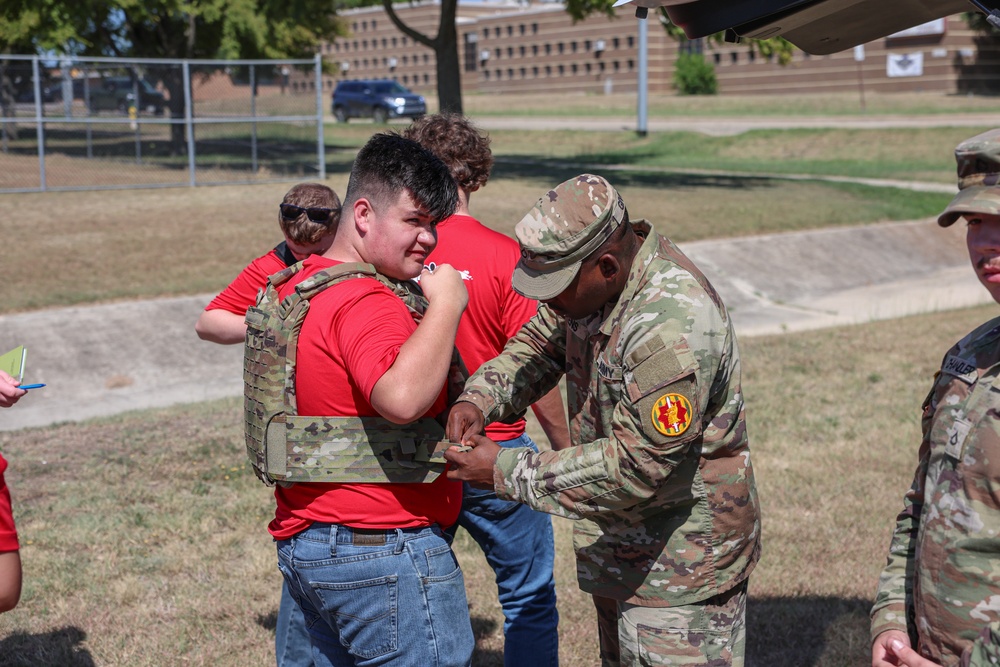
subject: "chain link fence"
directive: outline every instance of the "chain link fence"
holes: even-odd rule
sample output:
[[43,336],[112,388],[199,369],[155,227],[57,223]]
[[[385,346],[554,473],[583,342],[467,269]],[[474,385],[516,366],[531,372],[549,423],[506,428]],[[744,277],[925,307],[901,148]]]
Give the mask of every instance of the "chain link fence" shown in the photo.
[[[187,186],[325,179],[323,123],[324,109],[320,56],[310,60],[267,61],[263,60],[223,61],[48,57],[0,55],[0,192]],[[307,76],[291,76],[296,69]]]

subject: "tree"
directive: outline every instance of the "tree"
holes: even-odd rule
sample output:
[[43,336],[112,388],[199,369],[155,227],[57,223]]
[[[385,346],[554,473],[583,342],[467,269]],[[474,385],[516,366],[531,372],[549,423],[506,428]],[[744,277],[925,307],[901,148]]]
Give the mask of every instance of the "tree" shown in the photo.
[[[344,33],[330,0],[5,0],[0,15],[0,51],[16,48],[39,52],[54,48],[76,55],[187,59],[294,59],[312,57],[320,42]],[[183,75],[179,68],[163,69],[161,78],[170,96],[169,105],[172,118],[184,118]],[[172,147],[174,152],[184,151],[184,126],[175,123],[172,127]]]
[[394,9],[392,0],[382,0],[383,6],[393,24],[403,33],[418,42],[434,50],[436,61],[437,90],[440,112],[463,113],[461,86],[461,80],[456,22],[457,0],[440,0],[440,12],[437,37],[432,38],[409,27],[402,21]]

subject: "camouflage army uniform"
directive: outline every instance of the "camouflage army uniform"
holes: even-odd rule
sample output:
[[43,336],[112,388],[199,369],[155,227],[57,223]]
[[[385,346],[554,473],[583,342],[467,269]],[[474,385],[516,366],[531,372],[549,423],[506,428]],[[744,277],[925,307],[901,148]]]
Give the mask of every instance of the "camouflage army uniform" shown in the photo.
[[[880,578],[872,615],[872,639],[891,629],[908,634],[916,651],[942,665],[1000,665],[1000,494],[1000,328],[1000,317],[972,331],[947,353],[923,406],[922,439],[916,473],[897,520],[886,566]],[[959,191],[937,220],[945,228],[963,217],[1000,216],[1000,128],[964,140],[955,149]],[[980,250],[972,232],[982,221],[968,228],[970,257],[975,267]],[[987,248],[987,255],[996,256],[996,248]],[[987,236],[988,246],[995,242]]]
[[909,633],[916,649],[923,655],[946,666],[960,664],[960,656],[991,650],[976,638],[988,624],[1000,622],[1000,488],[1000,332],[1000,317],[980,326],[954,346],[945,357],[933,387],[923,405],[923,435],[916,474],[897,521],[886,567],[881,576],[872,617],[872,638],[890,629]]
[[[522,502],[537,510],[575,519],[574,539],[580,588],[595,596],[645,608],[677,607],[702,602],[743,587],[760,554],[759,510],[745,424],[739,355],[732,325],[721,300],[701,272],[669,240],[652,232],[649,224],[641,220],[633,226],[644,238],[620,298],[589,318],[566,321],[544,305],[494,360],[483,365],[467,384],[461,399],[475,404],[489,423],[518,414],[556,385],[565,373],[573,449],[535,453],[526,449],[500,450],[494,470],[497,496]],[[652,629],[638,639],[646,660],[658,665],[667,654],[678,658],[669,664],[704,664],[696,658],[682,659],[696,644],[719,639],[675,632]],[[516,232],[524,245],[526,218]],[[734,661],[724,645],[716,653]]]

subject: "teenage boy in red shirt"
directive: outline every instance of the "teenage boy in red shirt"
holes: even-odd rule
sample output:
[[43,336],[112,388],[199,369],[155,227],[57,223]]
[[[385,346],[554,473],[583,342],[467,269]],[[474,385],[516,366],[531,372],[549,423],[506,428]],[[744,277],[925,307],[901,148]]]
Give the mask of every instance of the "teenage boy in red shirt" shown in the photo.
[[[427,272],[423,264],[436,243],[436,224],[453,213],[458,193],[446,165],[417,143],[393,134],[377,134],[360,150],[353,166],[341,218],[332,246],[324,253],[306,258],[300,271],[277,289],[282,300],[303,280],[345,262],[369,263],[383,275],[396,280],[420,279],[428,305],[418,326],[401,300],[380,281],[365,276],[337,283],[312,297],[298,336],[295,364],[295,394],[298,414],[329,417],[381,417],[400,426],[443,412],[456,331],[468,298],[460,274],[447,264]],[[317,663],[335,665],[469,665],[474,645],[463,576],[442,528],[455,522],[460,509],[462,487],[441,476],[426,484],[300,483],[275,489],[277,511],[268,528],[277,543],[278,562],[292,594],[304,612]]]
[[[455,214],[438,224],[438,244],[430,256],[427,266],[433,269],[439,263],[449,263],[460,271],[469,294],[469,304],[459,326],[456,344],[470,374],[485,362],[497,356],[510,338],[537,312],[537,303],[514,292],[510,278],[521,254],[516,240],[485,227],[469,214],[469,197],[487,183],[493,162],[489,137],[483,134],[468,120],[459,114],[424,115],[402,133],[436,154],[449,168],[458,186],[459,201]],[[558,616],[553,572],[554,542],[551,518],[522,504],[498,499],[492,491],[464,486],[463,505],[458,522],[480,546],[495,573],[499,599],[504,613],[504,662],[507,667],[558,667]],[[566,414],[558,387],[532,407],[555,450],[570,446]],[[486,427],[486,435],[503,447],[529,447],[537,452],[537,447],[526,433],[524,418],[510,424],[495,423]]]

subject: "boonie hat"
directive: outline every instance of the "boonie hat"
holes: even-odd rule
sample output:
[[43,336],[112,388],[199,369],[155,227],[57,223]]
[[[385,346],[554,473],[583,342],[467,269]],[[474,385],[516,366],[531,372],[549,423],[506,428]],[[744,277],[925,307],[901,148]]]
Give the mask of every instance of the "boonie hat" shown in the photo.
[[514,289],[523,296],[540,301],[554,298],[567,288],[579,271],[582,261],[594,252],[620,225],[625,217],[625,204],[615,188],[602,176],[583,174],[564,182],[541,197],[533,208],[515,227],[515,234],[521,248],[521,257],[513,272],[512,283]]
[[960,217],[967,214],[1000,214],[1000,129],[994,129],[961,142],[955,149],[959,192],[938,219],[938,223],[944,227],[951,225]]

